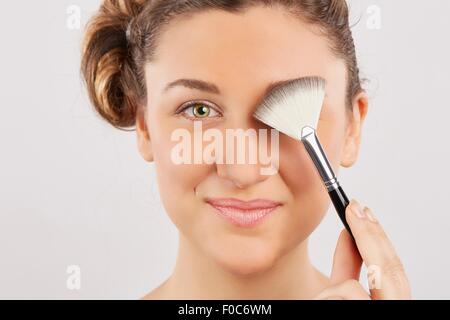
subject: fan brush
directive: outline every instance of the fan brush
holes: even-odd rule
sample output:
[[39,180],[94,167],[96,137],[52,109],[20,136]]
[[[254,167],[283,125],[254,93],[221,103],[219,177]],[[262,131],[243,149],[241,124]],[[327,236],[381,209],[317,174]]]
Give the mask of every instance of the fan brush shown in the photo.
[[267,125],[292,138],[301,141],[314,164],[326,188],[339,217],[354,241],[353,235],[347,222],[345,216],[345,210],[349,203],[348,199],[331,167],[329,162],[317,136],[316,130],[325,95],[326,80],[322,78],[313,76],[311,77],[305,77],[285,82],[273,88],[266,97],[254,113],[254,117]]

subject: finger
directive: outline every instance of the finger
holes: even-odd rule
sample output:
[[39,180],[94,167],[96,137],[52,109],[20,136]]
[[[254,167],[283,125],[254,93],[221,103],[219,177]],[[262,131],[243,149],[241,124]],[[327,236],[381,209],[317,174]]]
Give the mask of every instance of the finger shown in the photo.
[[335,251],[333,261],[333,265],[331,275],[331,283],[332,285],[340,283],[350,279],[359,281],[362,262],[362,259],[355,244],[347,230],[344,229],[340,234]]
[[410,294],[409,283],[402,264],[394,248],[380,224],[378,220],[374,217],[373,212],[367,207],[363,209],[356,200],[352,200],[346,211],[347,220],[355,239],[359,251],[368,270],[369,286],[371,293],[373,299],[410,299]]
[[323,300],[327,299],[336,300],[342,299],[347,300],[372,300],[368,294],[360,284],[357,280],[347,280],[337,285],[329,287],[323,291],[317,296],[316,295],[315,300]]

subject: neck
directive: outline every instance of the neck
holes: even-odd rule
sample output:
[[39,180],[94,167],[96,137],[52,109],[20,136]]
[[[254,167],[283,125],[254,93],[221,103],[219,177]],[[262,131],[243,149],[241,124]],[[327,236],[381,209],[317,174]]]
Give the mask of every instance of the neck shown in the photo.
[[239,275],[226,270],[208,257],[180,233],[178,257],[172,276],[164,283],[166,295],[174,299],[311,299],[326,286],[327,279],[313,267],[309,259],[306,240],[284,255],[268,270],[249,275]]

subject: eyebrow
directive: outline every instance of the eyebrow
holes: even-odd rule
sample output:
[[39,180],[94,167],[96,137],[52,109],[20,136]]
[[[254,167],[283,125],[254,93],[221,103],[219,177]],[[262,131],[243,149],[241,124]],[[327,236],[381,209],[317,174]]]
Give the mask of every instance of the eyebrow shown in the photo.
[[177,86],[183,86],[192,89],[194,89],[211,93],[216,94],[221,94],[220,90],[219,89],[215,84],[207,82],[202,80],[194,79],[179,79],[170,83],[165,87],[164,92],[166,92],[170,89]]
[[[195,79],[179,79],[169,83],[165,88],[163,92],[166,92],[170,89],[177,86],[181,86],[206,92],[216,94],[221,94],[220,90],[215,84],[201,80]],[[274,88],[293,81],[303,78],[304,77],[289,79],[270,82],[266,88],[264,94],[265,98]]]

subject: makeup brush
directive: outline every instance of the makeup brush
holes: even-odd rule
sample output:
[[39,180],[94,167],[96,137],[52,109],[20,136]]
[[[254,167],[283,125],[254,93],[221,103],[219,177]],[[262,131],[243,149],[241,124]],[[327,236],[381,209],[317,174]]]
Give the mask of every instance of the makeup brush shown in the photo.
[[349,203],[348,199],[337,179],[316,134],[316,129],[322,106],[325,95],[325,89],[326,83],[325,79],[318,77],[304,77],[283,83],[273,88],[255,112],[254,117],[260,121],[293,138],[302,142],[314,164],[327,190],[333,204],[343,224],[354,240],[353,236],[345,217],[345,210]]

